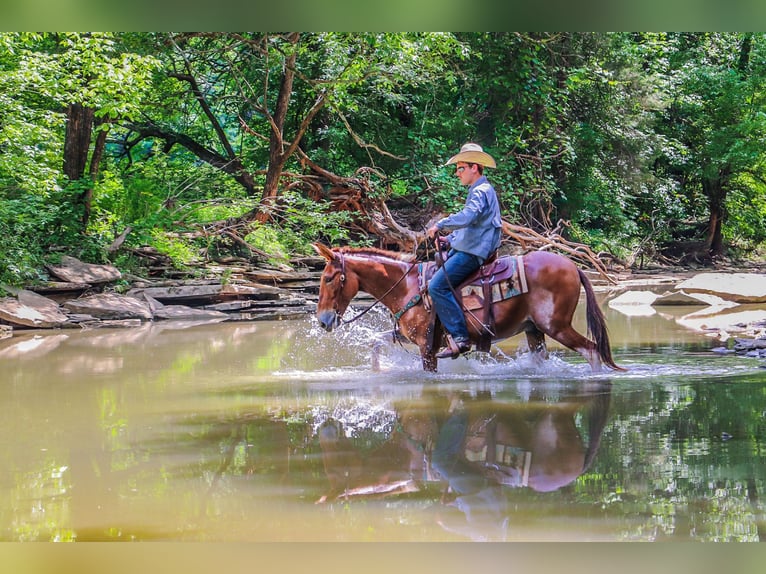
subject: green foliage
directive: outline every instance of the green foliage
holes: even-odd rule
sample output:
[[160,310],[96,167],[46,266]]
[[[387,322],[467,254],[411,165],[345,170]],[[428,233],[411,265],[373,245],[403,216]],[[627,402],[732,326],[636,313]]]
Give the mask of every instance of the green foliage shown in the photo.
[[730,241],[741,248],[751,249],[760,244],[766,243],[766,202],[762,199],[766,193],[763,182],[749,180],[745,175],[741,186],[736,187],[728,197],[729,229],[727,236]]
[[194,243],[183,239],[160,229],[153,229],[150,234],[149,245],[155,248],[161,253],[169,257],[176,268],[183,268],[194,263],[199,261],[199,251],[195,248]]
[[0,204],[0,233],[4,238],[0,245],[0,281],[16,285],[45,278],[44,265],[47,261],[53,261],[61,250],[90,261],[104,262],[104,254],[102,245],[92,237],[81,235],[78,223],[82,215],[73,208],[72,195],[80,192],[76,185],[46,197],[34,195],[19,197],[6,197]]
[[[74,33],[40,34],[0,33],[0,231],[4,232],[2,279],[19,282],[37,277],[44,261],[63,251],[104,262],[106,246],[129,225],[128,246],[152,245],[168,254],[179,267],[197,260],[217,239],[189,239],[185,231],[257,211],[262,187],[276,153],[288,152],[269,224],[253,226],[247,240],[280,262],[317,240],[335,244],[369,240],[349,227],[351,214],[333,212],[330,205],[309,197],[305,180],[313,177],[293,143],[315,164],[345,178],[373,171],[382,178],[374,188],[434,210],[453,211],[462,207],[465,193],[444,163],[465,141],[477,141],[498,160],[498,168],[488,172],[508,219],[543,229],[568,219],[573,238],[619,254],[677,241],[675,221],[699,230],[719,202],[725,239],[732,244],[753,247],[765,241],[766,155],[766,35],[738,33],[253,33]],[[66,105],[78,102],[94,110],[109,139],[95,179],[69,182],[62,176]],[[277,98],[287,65],[295,74],[286,107],[280,108]],[[84,198],[93,192],[88,227],[83,231]],[[277,111],[284,114],[278,139],[273,138]]]
[[285,262],[292,253],[311,253],[311,243],[318,241],[334,245],[348,240],[349,236],[346,224],[350,221],[350,214],[346,212],[332,212],[328,202],[316,202],[295,192],[287,192],[282,197],[278,206],[272,211],[273,223],[268,226],[256,225],[245,238],[247,242],[271,255],[273,260]]

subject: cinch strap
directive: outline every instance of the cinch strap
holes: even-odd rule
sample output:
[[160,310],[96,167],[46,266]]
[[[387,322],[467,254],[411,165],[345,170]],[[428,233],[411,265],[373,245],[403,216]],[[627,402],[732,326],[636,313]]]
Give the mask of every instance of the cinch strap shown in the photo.
[[417,305],[422,299],[420,292],[411,299],[408,302],[401,310],[394,314],[394,318],[397,322],[403,314],[410,309]]

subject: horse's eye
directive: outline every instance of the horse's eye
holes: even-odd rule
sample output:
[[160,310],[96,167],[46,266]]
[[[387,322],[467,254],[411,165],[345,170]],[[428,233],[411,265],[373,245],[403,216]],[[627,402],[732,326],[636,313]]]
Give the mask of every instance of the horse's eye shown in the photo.
[[335,276],[329,276],[325,277],[325,282],[327,283],[331,283],[333,281],[334,277]]

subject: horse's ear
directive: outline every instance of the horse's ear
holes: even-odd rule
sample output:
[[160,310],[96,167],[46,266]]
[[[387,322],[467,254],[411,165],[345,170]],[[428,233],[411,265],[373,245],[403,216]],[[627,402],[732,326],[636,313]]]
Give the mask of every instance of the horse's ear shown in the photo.
[[329,262],[333,261],[335,259],[335,255],[333,251],[325,245],[318,243],[312,243],[313,247],[318,254],[323,257]]

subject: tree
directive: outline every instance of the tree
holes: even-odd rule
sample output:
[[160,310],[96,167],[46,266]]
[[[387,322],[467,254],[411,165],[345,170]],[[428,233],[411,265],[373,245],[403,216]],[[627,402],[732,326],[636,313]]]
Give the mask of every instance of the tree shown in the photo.
[[[282,178],[288,166],[294,167],[293,178],[304,168],[296,157],[301,145],[308,148],[321,139],[323,126],[331,122],[344,126],[348,140],[370,157],[395,156],[366,137],[370,131],[355,128],[355,115],[365,116],[365,101],[386,90],[389,98],[433,77],[431,72],[441,68],[441,55],[450,49],[452,38],[447,35],[424,35],[423,39],[404,34],[251,34],[213,33],[169,35],[163,38],[172,49],[162,51],[166,75],[156,92],[163,100],[143,122],[133,122],[125,126],[133,133],[128,138],[131,148],[146,138],[159,138],[165,142],[164,152],[169,152],[177,143],[202,160],[228,173],[238,181],[250,196],[255,196],[261,182],[260,199],[243,219],[265,221],[279,193]],[[324,114],[321,124],[314,124],[320,113]]]
[[746,185],[742,176],[762,166],[766,136],[766,119],[762,111],[766,102],[766,46],[762,34],[708,34],[672,34],[668,39],[668,77],[676,78],[671,87],[677,95],[663,118],[661,129],[682,144],[685,155],[664,158],[668,168],[681,182],[691,202],[697,193],[706,199],[708,213],[704,245],[705,256],[715,259],[724,255],[724,228],[727,218],[727,197],[737,186]]
[[[155,59],[119,51],[114,34],[85,34],[71,33],[28,37],[6,38],[20,54],[12,76],[22,94],[22,102],[27,102],[27,109],[35,109],[40,119],[48,115],[64,120],[63,151],[60,158],[63,175],[71,182],[86,181],[76,199],[80,203],[82,230],[86,230],[89,219],[93,179],[97,178],[100,160],[103,156],[107,130],[111,121],[130,117],[138,111],[142,93],[147,86]],[[47,134],[52,141],[29,141],[32,146],[53,146],[62,141],[62,134],[52,131]],[[28,95],[31,90],[36,92],[35,96]],[[93,132],[97,134],[93,145]]]

